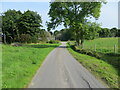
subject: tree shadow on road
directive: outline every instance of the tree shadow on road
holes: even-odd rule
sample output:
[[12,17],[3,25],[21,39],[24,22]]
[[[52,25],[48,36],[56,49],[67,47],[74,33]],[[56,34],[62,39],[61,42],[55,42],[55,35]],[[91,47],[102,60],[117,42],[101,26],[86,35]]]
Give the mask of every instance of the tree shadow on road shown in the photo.
[[60,47],[56,47],[59,48],[68,48],[68,46],[58,46]]

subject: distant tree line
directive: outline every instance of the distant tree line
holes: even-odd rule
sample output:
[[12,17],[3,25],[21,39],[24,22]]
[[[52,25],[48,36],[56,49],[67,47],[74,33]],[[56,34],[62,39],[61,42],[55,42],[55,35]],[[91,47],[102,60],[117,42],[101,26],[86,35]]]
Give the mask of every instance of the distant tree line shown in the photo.
[[114,28],[111,29],[107,28],[101,28],[101,30],[97,33],[99,33],[99,37],[120,37],[120,30],[114,27]]
[[56,39],[63,40],[73,40],[73,38],[76,42],[76,45],[83,45],[85,39],[91,40],[96,38],[99,37],[116,37],[120,35],[118,31],[118,29],[114,28],[110,29],[106,28],[101,28],[100,25],[95,22],[92,22],[88,19],[93,18],[96,20],[99,19],[101,10],[102,4],[106,4],[107,3],[103,0],[99,0],[99,2],[74,2],[74,0],[71,0],[71,2],[57,2],[57,0],[53,0],[56,2],[51,2],[50,5],[50,9],[48,14],[50,18],[50,20],[51,21],[47,22],[48,28],[48,30],[50,30],[54,29],[60,25],[63,24],[63,26],[67,29],[63,29],[60,31],[55,31],[54,34],[56,38]]
[[[115,27],[111,29],[107,28],[94,27],[93,29],[93,26],[89,26],[89,32],[85,35],[85,39],[88,40],[93,40],[93,39],[101,37],[101,38],[106,37],[120,37],[120,30],[116,28]],[[63,30],[58,31],[60,30],[56,30],[54,33],[56,41],[57,40],[67,41],[68,40],[75,40],[75,36],[72,31],[73,30],[67,29],[61,29]]]
[[45,29],[41,29],[42,25],[42,20],[40,15],[36,12],[28,10],[23,13],[20,11],[13,10],[9,10],[5,12],[2,15],[2,41],[5,43],[19,42],[23,43],[27,42],[25,43],[32,42],[38,42],[40,40],[46,40],[48,36],[49,38],[50,34],[49,36],[49,32],[45,31]]

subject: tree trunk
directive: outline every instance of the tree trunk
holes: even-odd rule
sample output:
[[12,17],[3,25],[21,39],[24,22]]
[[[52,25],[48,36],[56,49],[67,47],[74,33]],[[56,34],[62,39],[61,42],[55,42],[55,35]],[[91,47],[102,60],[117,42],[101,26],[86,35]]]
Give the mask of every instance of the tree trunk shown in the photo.
[[80,44],[79,39],[80,41],[80,39],[76,37],[76,42],[78,47]]

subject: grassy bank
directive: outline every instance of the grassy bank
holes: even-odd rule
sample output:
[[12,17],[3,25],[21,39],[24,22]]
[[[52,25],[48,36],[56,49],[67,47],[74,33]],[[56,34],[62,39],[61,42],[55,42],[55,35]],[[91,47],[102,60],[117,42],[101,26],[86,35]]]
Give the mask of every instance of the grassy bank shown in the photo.
[[5,88],[21,88],[26,87],[31,80],[34,75],[39,67],[40,67],[42,63],[45,58],[50,52],[51,51],[60,44],[44,44],[44,45],[42,44],[38,45],[40,44],[34,45],[36,44],[29,44],[31,45],[27,45],[19,47],[15,47],[8,45],[2,45],[2,67],[3,65],[2,72],[2,87]]
[[[99,59],[95,57],[79,53],[81,52],[79,51],[80,52],[73,50],[73,49],[69,47],[68,49],[71,54],[85,67],[94,74],[97,78],[106,83],[109,87],[113,88],[117,88],[119,87],[118,84],[118,77],[120,78],[119,74],[118,76],[119,68],[119,64],[120,56],[116,55],[118,56],[114,55],[109,55],[108,52],[104,53],[106,52],[101,53],[103,52],[97,53],[100,57],[100,59]],[[86,40],[86,47],[88,43],[89,45],[88,46],[91,44],[90,41],[87,42]],[[99,41],[97,41],[99,44],[101,41],[100,39]],[[92,42],[96,42],[96,41],[96,40],[94,41],[95,40],[91,41]],[[101,44],[104,45],[109,45],[110,43],[109,44]],[[105,38],[106,39],[105,37],[103,40],[103,42]],[[87,49],[86,50],[88,53]],[[107,43],[107,41],[105,42]],[[78,46],[77,48],[79,48]],[[111,42],[112,44],[112,41]],[[85,46],[85,43],[84,44]]]
[[118,88],[118,70],[113,67],[113,66],[102,60],[98,59],[97,58],[82,54],[81,54],[77,52],[76,52],[70,48],[68,48],[69,52],[73,55],[74,58],[75,56],[76,60],[77,60],[85,67],[91,72],[99,79],[105,82],[109,87],[114,88]]

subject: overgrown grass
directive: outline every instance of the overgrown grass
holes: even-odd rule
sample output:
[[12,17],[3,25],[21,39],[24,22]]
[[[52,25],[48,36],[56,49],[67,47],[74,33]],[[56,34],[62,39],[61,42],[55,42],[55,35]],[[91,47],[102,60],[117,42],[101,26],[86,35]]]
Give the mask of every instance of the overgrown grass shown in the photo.
[[106,62],[99,59],[97,59],[94,57],[93,57],[86,55],[78,53],[74,51],[70,48],[68,48],[69,51],[81,64],[94,74],[98,77],[102,79],[102,80],[106,82],[106,84],[107,84],[112,88],[118,88],[118,70],[117,70],[111,65],[107,63]]
[[[81,47],[82,46],[75,46],[77,50],[78,49],[80,53],[85,54],[96,57],[99,59],[100,59],[108,63],[109,64],[110,64],[115,68],[119,70],[120,66],[119,63],[120,65],[120,52],[117,51],[119,51],[118,48],[118,41],[120,38],[116,38],[118,37],[114,38],[100,38],[92,40],[85,40],[82,50]],[[117,47],[116,46],[117,53],[114,53],[114,47],[115,43]],[[72,43],[70,40],[70,45],[74,45],[75,44],[73,40]],[[94,51],[94,45],[96,45],[96,49],[98,50]]]
[[38,44],[36,45],[34,44],[30,45],[27,45],[19,47],[15,47],[8,45],[2,45],[2,52],[3,50],[2,54],[3,58],[2,59],[2,88],[22,88],[26,87],[31,80],[34,75],[39,67],[40,67],[42,63],[45,58],[50,52],[52,50],[56,47],[60,45],[58,44],[43,44],[45,45],[41,44],[40,45]]
[[95,57],[90,56],[83,54],[81,54],[75,51],[69,47],[68,49],[69,51],[76,59],[77,60],[85,67],[90,71],[99,79],[105,83],[107,83],[105,84],[112,88],[119,88],[118,83],[118,76],[120,79],[120,76],[118,74],[119,69],[118,68],[114,68],[113,65],[110,64],[103,60],[95,58]]

